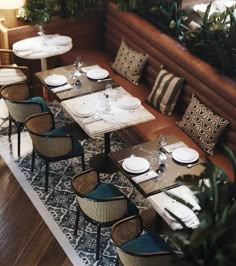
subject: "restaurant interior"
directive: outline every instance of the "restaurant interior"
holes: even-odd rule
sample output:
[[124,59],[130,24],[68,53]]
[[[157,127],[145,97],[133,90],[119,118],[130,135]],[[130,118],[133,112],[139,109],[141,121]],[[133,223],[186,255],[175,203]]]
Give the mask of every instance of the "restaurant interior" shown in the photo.
[[105,266],[182,265],[205,266],[236,265],[235,245],[236,237],[236,115],[236,1],[228,0],[201,1],[181,0],[159,1],[147,0],[69,0],[0,0],[0,195],[0,265],[98,265]]

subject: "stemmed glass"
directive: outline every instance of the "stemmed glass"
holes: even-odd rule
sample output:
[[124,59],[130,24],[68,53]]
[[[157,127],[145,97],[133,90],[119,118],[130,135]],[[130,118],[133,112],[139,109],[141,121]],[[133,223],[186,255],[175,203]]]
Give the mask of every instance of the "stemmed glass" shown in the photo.
[[164,151],[164,146],[165,146],[167,142],[166,138],[167,139],[166,135],[162,134],[161,134],[158,140],[159,147],[157,160],[159,164],[159,168],[155,171],[159,174],[163,172],[164,172],[165,166],[165,162],[164,162],[167,158],[167,157]]
[[76,72],[81,74],[81,68],[83,64],[83,61],[82,56],[77,56],[73,64],[73,65],[76,70]]

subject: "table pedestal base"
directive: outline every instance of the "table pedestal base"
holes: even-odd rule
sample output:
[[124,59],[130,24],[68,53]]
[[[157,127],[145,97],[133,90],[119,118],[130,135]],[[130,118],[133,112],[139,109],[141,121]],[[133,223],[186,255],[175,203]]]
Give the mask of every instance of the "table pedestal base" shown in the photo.
[[105,173],[113,173],[117,171],[118,170],[116,166],[113,162],[109,157],[107,154],[103,153],[102,154],[98,154],[92,157],[89,163],[91,167],[96,169],[98,172]]
[[144,230],[147,231],[154,231],[158,233],[159,234],[166,234],[166,233],[171,231],[171,228],[165,222],[162,218],[153,208],[149,208],[142,212],[141,215],[143,223]]

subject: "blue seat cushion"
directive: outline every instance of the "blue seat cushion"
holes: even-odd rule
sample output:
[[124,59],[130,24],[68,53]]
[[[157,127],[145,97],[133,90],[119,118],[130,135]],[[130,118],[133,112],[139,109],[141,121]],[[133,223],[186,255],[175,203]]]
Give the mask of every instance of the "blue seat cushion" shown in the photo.
[[49,108],[47,104],[43,98],[38,96],[36,97],[32,97],[26,100],[26,102],[34,102],[41,103],[41,104],[43,108],[42,112],[43,111],[44,112],[48,112],[49,110]]
[[[72,145],[73,149],[70,153],[66,154],[69,156],[78,155],[82,154],[84,150],[83,149],[82,145],[73,137],[72,138]],[[44,133],[44,135],[52,136],[53,135],[70,135],[70,134],[67,128],[63,127],[59,128],[55,128],[49,131]]]
[[[93,190],[86,194],[86,197],[99,200],[100,199],[107,199],[120,196],[124,196],[122,192],[115,186],[111,184],[101,183]],[[139,213],[139,211],[135,204],[128,200],[128,214],[129,216],[134,215]]]
[[165,251],[170,252],[171,250],[167,243],[156,233],[150,232],[145,232],[145,233],[141,235],[135,239],[128,242],[121,246],[126,250],[137,253],[152,253],[161,252]]

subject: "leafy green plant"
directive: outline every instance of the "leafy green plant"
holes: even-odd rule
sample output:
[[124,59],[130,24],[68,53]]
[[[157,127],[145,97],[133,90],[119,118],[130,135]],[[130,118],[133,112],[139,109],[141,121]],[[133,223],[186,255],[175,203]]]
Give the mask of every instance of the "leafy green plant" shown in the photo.
[[[224,73],[228,74],[232,74],[236,67],[236,63],[232,60],[236,50],[236,25],[235,18],[233,14],[233,10],[235,9],[236,5],[221,12],[215,12],[210,15],[210,13],[212,2],[207,7],[205,14],[201,14],[202,18],[201,25],[198,29],[193,31],[189,29],[185,31],[183,41],[190,51],[210,64],[218,68],[223,70]],[[227,18],[231,18],[228,21]]]
[[[184,228],[170,235],[171,241],[183,251],[184,257],[176,260],[174,265],[203,266],[225,266],[236,265],[236,209],[236,183],[230,181],[224,170],[207,159],[203,164],[206,168],[200,176],[194,176],[188,175],[178,178],[178,180],[191,188],[195,192],[201,207],[201,211],[198,216],[199,216],[200,225],[195,229],[188,228],[182,223]],[[234,171],[234,175],[236,178],[236,159],[231,150],[224,146],[224,150],[231,160]]]
[[103,11],[104,10],[105,0],[27,0],[27,1],[24,7],[19,9],[17,14],[17,18],[21,20],[28,21],[32,24],[37,25],[35,24],[41,25],[46,23],[51,20],[54,15],[64,18],[70,18],[84,16]]
[[27,21],[28,21],[32,24],[37,25],[41,25],[47,23],[51,18],[53,14],[55,4],[53,0],[30,0],[26,1],[25,7],[20,9],[18,13],[17,18]]

